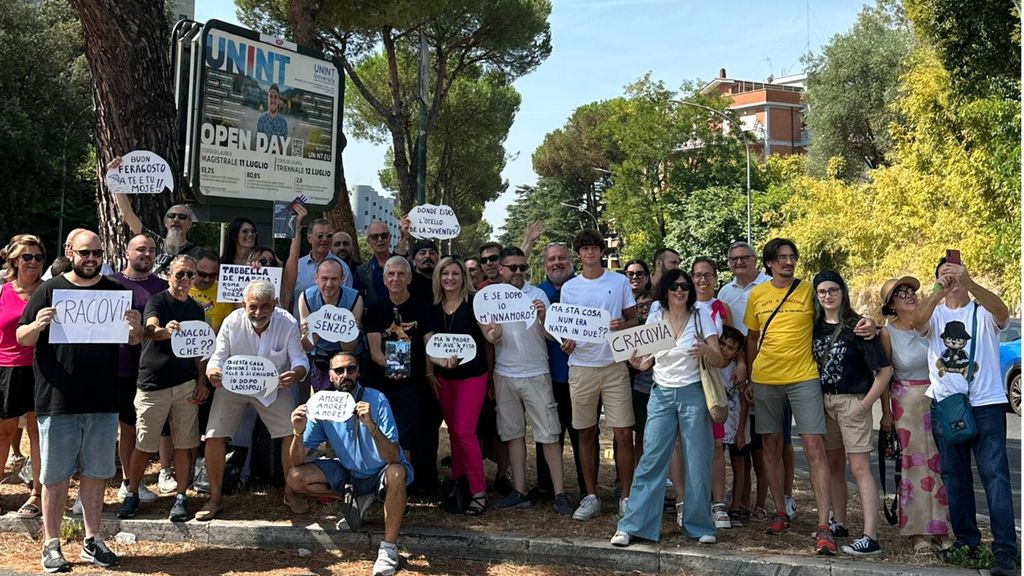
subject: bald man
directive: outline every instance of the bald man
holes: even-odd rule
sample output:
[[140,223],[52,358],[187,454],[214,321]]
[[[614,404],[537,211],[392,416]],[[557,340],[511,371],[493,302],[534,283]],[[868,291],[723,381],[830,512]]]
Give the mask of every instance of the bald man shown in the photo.
[[[64,243],[64,257],[70,260],[72,243],[75,237],[79,233],[87,230],[83,228],[76,228],[69,232]],[[107,277],[115,272],[105,260],[102,264],[100,274]],[[48,267],[41,278],[44,281],[49,280],[52,276],[52,270]]]

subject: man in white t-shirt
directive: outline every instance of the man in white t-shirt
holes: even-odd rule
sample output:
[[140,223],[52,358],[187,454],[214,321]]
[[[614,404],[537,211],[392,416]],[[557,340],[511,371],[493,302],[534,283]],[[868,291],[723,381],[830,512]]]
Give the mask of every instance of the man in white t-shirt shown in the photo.
[[1017,550],[1012,497],[1007,456],[1005,404],[1007,400],[999,367],[999,333],[1008,326],[1009,310],[999,297],[976,283],[962,264],[949,262],[943,257],[936,270],[936,282],[930,294],[920,302],[911,319],[916,330],[928,339],[929,380],[931,384],[926,394],[938,402],[956,393],[967,393],[978,432],[974,438],[958,444],[948,442],[933,408],[931,418],[933,435],[940,453],[942,477],[948,497],[950,518],[956,540],[954,546],[940,555],[954,564],[975,555],[982,539],[976,522],[975,497],[971,461],[973,451],[979,476],[985,489],[993,537],[992,549],[995,559],[990,572],[996,576],[1014,575],[1016,571]]
[[[623,496],[619,504],[620,514],[629,495],[635,465],[632,438],[634,419],[629,375],[625,362],[615,362],[608,343],[580,343],[566,339],[561,348],[569,355],[569,381],[573,415],[573,427],[579,430],[580,456],[586,486],[580,488],[586,495],[573,515],[573,519],[585,521],[599,514],[601,503],[596,494],[597,482],[595,448],[598,437],[598,404],[602,403],[606,424],[613,428],[616,466]],[[605,248],[604,237],[597,230],[582,230],[574,237],[573,246],[582,265],[581,274],[566,282],[561,289],[561,303],[604,309],[610,313],[609,331],[614,331],[635,326],[637,322],[636,304],[627,277],[604,269],[601,263]]]
[[574,512],[563,486],[562,450],[559,440],[561,429],[552,388],[543,324],[549,300],[543,290],[524,281],[528,265],[524,252],[517,247],[505,247],[500,253],[499,279],[521,290],[532,303],[538,313],[533,325],[522,322],[480,324],[485,337],[495,347],[493,376],[498,430],[501,440],[507,443],[512,474],[513,490],[497,504],[497,508],[525,508],[531,503],[526,491],[526,423],[529,419],[535,442],[540,444],[550,472],[555,498],[555,510],[565,517]]

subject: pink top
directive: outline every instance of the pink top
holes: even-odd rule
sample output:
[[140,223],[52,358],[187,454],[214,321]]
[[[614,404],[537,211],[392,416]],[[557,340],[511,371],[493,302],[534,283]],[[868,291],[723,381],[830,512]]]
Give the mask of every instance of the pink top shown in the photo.
[[18,295],[15,290],[5,284],[0,286],[0,367],[19,367],[32,365],[34,348],[23,346],[17,343],[16,336],[16,330],[23,312],[27,305]]

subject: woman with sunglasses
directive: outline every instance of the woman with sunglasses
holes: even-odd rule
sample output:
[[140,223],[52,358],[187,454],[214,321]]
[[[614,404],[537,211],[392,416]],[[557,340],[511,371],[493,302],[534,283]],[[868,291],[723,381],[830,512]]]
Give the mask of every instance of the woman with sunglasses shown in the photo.
[[916,554],[930,554],[934,547],[945,549],[952,545],[948,506],[939,465],[939,453],[931,433],[930,418],[931,399],[924,395],[928,387],[928,341],[913,329],[910,318],[918,303],[916,294],[921,285],[915,277],[906,276],[887,280],[881,288],[882,314],[891,319],[879,336],[892,365],[895,376],[889,396],[883,395],[881,428],[890,431],[895,427],[902,454],[901,484],[897,488],[899,500],[899,529],[902,536],[908,537]]
[[713,447],[711,423],[700,379],[699,361],[702,357],[714,367],[724,364],[710,315],[705,311],[695,308],[696,296],[690,276],[683,270],[675,269],[665,272],[659,282],[657,292],[661,307],[647,318],[647,325],[666,321],[675,340],[674,348],[643,357],[634,354],[629,363],[638,370],[654,369],[654,384],[650,397],[643,453],[636,470],[629,499],[611,542],[614,546],[628,546],[634,536],[657,542],[661,533],[666,474],[677,435],[681,436],[686,457],[685,470],[685,491],[691,503],[684,511],[682,530],[686,536],[706,544],[717,542],[715,525],[711,513],[711,469],[707,464],[711,460]]
[[0,465],[6,465],[11,443],[18,429],[19,418],[25,415],[31,450],[32,492],[28,499],[17,512],[18,518],[37,518],[41,516],[41,503],[39,477],[41,464],[38,426],[35,415],[33,361],[34,347],[17,344],[16,333],[18,323],[30,297],[41,284],[40,277],[44,269],[45,249],[40,239],[33,235],[23,234],[14,237],[6,248],[0,253],[5,259],[0,287]]
[[246,265],[250,263],[256,246],[258,242],[258,235],[255,224],[247,218],[238,217],[229,224],[225,238],[225,242],[221,254],[221,262],[225,264]]
[[434,335],[454,334],[472,336],[477,352],[473,359],[462,364],[457,356],[441,358],[429,356],[426,371],[427,379],[439,401],[443,417],[448,427],[452,462],[451,467],[453,479],[466,475],[472,499],[466,511],[466,515],[479,516],[487,508],[486,485],[482,454],[476,431],[487,388],[488,370],[485,351],[486,342],[473,312],[470,277],[462,262],[455,257],[445,256],[435,268],[432,279],[434,298],[430,318],[430,330],[423,338],[427,344]]
[[637,298],[640,293],[651,290],[651,280],[648,266],[642,259],[634,259],[627,263],[624,269],[635,299]]

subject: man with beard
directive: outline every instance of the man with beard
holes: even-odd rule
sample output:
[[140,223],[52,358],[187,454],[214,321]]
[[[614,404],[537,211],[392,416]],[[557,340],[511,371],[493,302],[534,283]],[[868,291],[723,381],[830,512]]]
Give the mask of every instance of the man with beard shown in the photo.
[[500,254],[502,250],[502,245],[492,241],[482,245],[479,250],[479,259],[485,277],[484,281],[474,288],[478,290],[488,285],[496,283],[501,283],[499,264]]
[[[71,269],[70,261],[72,248],[74,239],[77,234],[86,230],[82,228],[76,228],[69,232],[64,243],[64,255],[63,262],[59,257],[54,261],[53,266],[47,268],[41,277],[42,282],[48,280],[54,276],[54,267],[64,268],[56,273],[61,274]],[[108,276],[114,273],[114,271],[107,262],[103,262],[100,273],[104,276]],[[62,265],[66,261],[66,268]]]
[[292,301],[292,315],[298,318],[298,302],[300,294],[316,284],[316,276],[317,266],[326,259],[337,261],[341,266],[343,273],[343,285],[352,288],[353,284],[353,275],[351,270],[345,262],[331,251],[332,238],[334,234],[333,225],[327,220],[323,218],[316,218],[311,223],[306,237],[312,247],[309,254],[299,259],[295,284]]
[[[288,454],[292,467],[287,476],[287,487],[294,493],[318,498],[325,497],[344,498],[337,528],[353,530],[360,528],[365,510],[376,500],[384,502],[384,534],[373,569],[373,575],[393,575],[397,569],[399,560],[397,544],[401,522],[406,508],[406,486],[413,480],[413,470],[399,445],[399,434],[389,402],[381,391],[359,385],[359,363],[356,355],[341,351],[330,359],[330,380],[334,390],[351,395],[355,400],[353,416],[342,422],[307,418],[307,405],[300,405],[292,412],[291,419],[293,437]],[[336,458],[321,458],[304,464],[305,457],[327,441]]]
[[434,298],[432,280],[434,270],[438,260],[438,251],[434,240],[420,239],[413,244],[411,257],[414,270],[413,278],[410,287],[410,291],[414,297],[428,303],[433,302]]
[[[58,310],[53,306],[55,290],[125,290],[120,283],[100,275],[103,253],[99,237],[91,231],[82,231],[75,235],[72,246],[72,270],[46,282],[34,292],[20,319],[17,334],[18,343],[24,346],[34,346],[35,404],[40,433],[44,544],[41,564],[46,572],[66,572],[72,568],[60,551],[61,526],[70,477],[80,471],[79,495],[82,503],[85,531],[81,558],[101,567],[118,565],[118,557],[106,547],[99,536],[105,484],[116,472],[114,453],[118,427],[118,344],[69,343],[55,344],[50,342],[50,322],[59,321]],[[143,334],[138,311],[128,310],[125,314],[128,324],[128,340],[131,345],[140,343]]]
[[[232,312],[222,325],[205,374],[216,389],[205,434],[207,439],[205,453],[211,498],[195,516],[196,520],[207,521],[214,519],[223,509],[222,485],[224,474],[227,439],[233,437],[248,406],[253,406],[268,430],[272,439],[287,437],[291,432],[290,415],[295,403],[289,387],[304,379],[309,367],[307,357],[302,349],[299,325],[291,315],[277,307],[273,284],[265,280],[255,280],[247,285],[243,292],[243,307]],[[265,405],[255,396],[242,395],[222,388],[222,368],[229,358],[237,355],[260,356],[268,358],[275,364],[279,375],[279,389],[274,391],[269,405]],[[291,461],[286,452],[282,451],[282,465],[284,473],[288,473]],[[290,490],[285,489],[285,504],[291,509]]]
[[[339,231],[332,236],[332,252],[346,264],[349,266],[350,271],[355,271],[361,263],[361,260],[358,253],[355,249],[352,238],[347,232]],[[361,284],[358,275],[353,273],[351,287],[357,291],[361,291]]]

